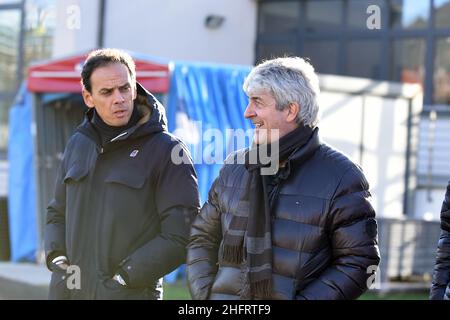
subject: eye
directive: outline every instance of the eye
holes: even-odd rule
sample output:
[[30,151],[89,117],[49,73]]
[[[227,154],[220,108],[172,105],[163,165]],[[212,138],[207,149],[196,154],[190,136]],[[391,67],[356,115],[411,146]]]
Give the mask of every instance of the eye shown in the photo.
[[126,85],[122,87],[119,89],[123,92],[129,91],[131,87],[129,86],[131,85]]
[[251,99],[252,101],[256,106],[260,104],[260,100],[257,98],[253,98]]

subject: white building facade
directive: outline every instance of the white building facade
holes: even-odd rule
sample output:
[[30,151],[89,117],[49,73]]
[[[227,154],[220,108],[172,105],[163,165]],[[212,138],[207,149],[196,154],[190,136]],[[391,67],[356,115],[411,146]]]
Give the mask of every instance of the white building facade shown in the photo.
[[53,56],[64,56],[101,46],[121,48],[165,59],[249,65],[254,63],[257,15],[257,0],[232,0],[222,1],[200,0],[135,0],[128,2],[117,0],[102,1],[98,0],[63,0],[57,2],[57,25],[55,33]]

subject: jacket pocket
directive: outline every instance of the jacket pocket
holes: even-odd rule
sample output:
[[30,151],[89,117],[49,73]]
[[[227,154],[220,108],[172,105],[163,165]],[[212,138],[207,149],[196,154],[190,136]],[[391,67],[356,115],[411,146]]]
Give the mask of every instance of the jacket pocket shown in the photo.
[[[107,224],[104,224],[102,228],[106,228],[104,232],[114,232],[116,237],[123,240],[127,239],[131,241],[131,238],[137,239],[139,234],[149,232],[143,228],[148,228],[150,221],[154,217],[151,205],[149,202],[152,196],[150,188],[145,188],[146,178],[144,174],[124,168],[118,168],[114,171],[111,171],[105,178],[103,211],[108,213]],[[119,255],[121,259],[129,253],[129,250]],[[122,243],[127,249],[129,244]]]

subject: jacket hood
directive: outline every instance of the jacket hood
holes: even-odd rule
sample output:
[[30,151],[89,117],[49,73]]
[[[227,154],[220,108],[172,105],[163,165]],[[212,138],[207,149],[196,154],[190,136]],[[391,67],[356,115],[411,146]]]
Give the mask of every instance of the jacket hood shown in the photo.
[[[140,119],[136,125],[126,130],[113,139],[111,142],[125,140],[131,138],[136,138],[164,131],[167,131],[167,120],[164,106],[158,101],[156,97],[144,88],[140,83],[136,82],[137,97],[134,101],[134,108],[137,108],[140,114]],[[77,131],[98,142],[99,137],[91,123],[94,113],[94,108],[89,108],[86,112],[82,123],[77,129]]]

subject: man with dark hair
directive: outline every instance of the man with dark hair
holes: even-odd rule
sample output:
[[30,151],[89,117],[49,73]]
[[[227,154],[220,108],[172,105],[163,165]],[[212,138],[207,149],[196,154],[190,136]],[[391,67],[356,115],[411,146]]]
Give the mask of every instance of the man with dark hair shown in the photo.
[[[46,264],[52,272],[49,298],[55,299],[161,299],[161,277],[178,267],[185,260],[185,247],[188,239],[190,222],[198,211],[199,201],[196,175],[188,152],[183,144],[167,132],[164,108],[153,95],[136,82],[135,64],[129,54],[113,49],[102,49],[93,52],[88,56],[82,71],[82,94],[88,109],[84,120],[67,144],[56,181],[55,194],[47,209],[47,221],[45,233]],[[171,161],[171,151],[174,147],[180,150],[186,160],[178,165]],[[79,277],[79,284],[74,279],[75,275]]]
[[187,271],[191,295],[196,299],[281,299],[318,300],[355,299],[368,289],[370,278],[380,260],[377,242],[377,227],[374,210],[370,203],[369,186],[360,168],[343,155],[320,141],[318,133],[318,108],[319,82],[312,66],[300,57],[271,59],[255,67],[244,82],[244,89],[250,100],[244,114],[255,126],[254,145],[229,156],[218,177],[212,185],[208,199],[193,223],[188,248]]

